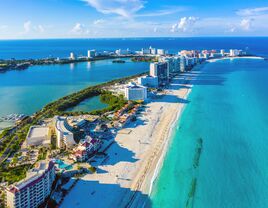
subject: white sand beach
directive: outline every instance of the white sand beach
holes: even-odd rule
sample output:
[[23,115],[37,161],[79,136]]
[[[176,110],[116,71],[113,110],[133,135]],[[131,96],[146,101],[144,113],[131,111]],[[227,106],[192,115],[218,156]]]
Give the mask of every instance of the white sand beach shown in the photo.
[[97,173],[87,175],[82,178],[65,198],[60,207],[80,208],[84,208],[92,206],[97,207],[143,207],[151,190],[152,180],[156,175],[158,169],[160,168],[169,143],[169,135],[174,123],[179,117],[183,108],[188,103],[187,98],[192,86],[188,84],[181,84],[188,81],[187,74],[173,80],[168,90],[165,90],[165,95],[154,99],[146,105],[145,111],[141,113],[136,122],[130,124],[127,128],[132,131],[122,134],[117,134],[114,144],[107,151],[109,158],[105,159],[98,167]]
[[230,60],[234,59],[232,60],[237,59],[264,59],[263,57],[257,56],[243,56],[239,57],[230,57],[218,58],[206,60],[206,62],[212,63],[213,62],[220,61],[218,60],[223,60],[232,59]]

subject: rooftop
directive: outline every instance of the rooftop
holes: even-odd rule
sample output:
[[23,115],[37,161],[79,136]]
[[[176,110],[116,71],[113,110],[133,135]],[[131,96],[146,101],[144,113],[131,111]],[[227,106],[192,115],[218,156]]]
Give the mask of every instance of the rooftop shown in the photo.
[[50,143],[50,139],[48,137],[49,133],[49,129],[48,127],[38,126],[32,126],[29,130],[27,137],[27,143],[30,145],[32,145],[41,140],[41,143],[44,144],[48,144]]
[[54,165],[55,164],[51,161],[48,162],[48,161],[43,160],[36,164],[36,166],[32,169],[27,172],[27,174],[26,178],[14,184],[9,187],[9,191],[14,192],[21,190],[39,181],[46,171],[50,170]]

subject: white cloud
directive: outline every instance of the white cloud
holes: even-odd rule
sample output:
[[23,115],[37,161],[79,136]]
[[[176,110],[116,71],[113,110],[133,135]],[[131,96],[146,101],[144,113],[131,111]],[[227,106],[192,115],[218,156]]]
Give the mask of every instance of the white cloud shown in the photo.
[[23,25],[24,31],[24,33],[26,33],[30,32],[32,25],[31,21],[26,21],[26,23],[25,21]]
[[136,14],[135,17],[153,17],[164,16],[173,14],[184,11],[187,9],[184,7],[173,7],[171,8],[170,8],[159,10],[154,11],[150,13],[146,13]]
[[92,23],[95,25],[99,25],[105,23],[105,20],[103,19],[99,19],[97,20],[96,20]]
[[38,32],[43,33],[44,33],[45,30],[43,26],[42,25],[38,25],[37,28]]
[[242,9],[237,11],[236,14],[240,16],[257,16],[265,13],[268,12],[268,7],[261,7],[257,8],[252,8]]
[[252,25],[252,22],[255,20],[251,19],[243,19],[240,23],[241,29],[246,30],[247,30],[247,31],[251,29]]
[[184,17],[179,20],[179,22],[172,25],[171,32],[175,32],[179,31],[186,32],[192,32],[193,30],[194,25],[199,18],[190,16],[191,17]]
[[233,33],[234,32],[236,31],[236,27],[235,26],[231,26],[229,30],[229,32]]
[[145,2],[141,0],[108,0],[110,1],[104,0],[81,0],[87,2],[90,6],[94,8],[99,12],[103,13],[104,14],[115,14],[124,17],[128,18],[132,17],[135,13],[143,8],[144,8],[144,6]]
[[71,28],[71,33],[79,35],[86,34],[90,33],[89,32],[89,31],[85,26],[85,25],[80,23],[76,23],[72,29]]

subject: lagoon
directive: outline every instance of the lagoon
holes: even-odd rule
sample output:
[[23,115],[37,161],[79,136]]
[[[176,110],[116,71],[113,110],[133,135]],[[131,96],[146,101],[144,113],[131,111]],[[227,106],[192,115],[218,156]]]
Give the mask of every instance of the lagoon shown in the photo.
[[0,74],[0,96],[1,100],[0,105],[0,116],[4,116],[13,113],[30,115],[39,110],[48,103],[73,92],[80,90],[86,87],[109,81],[115,79],[133,75],[148,71],[149,67],[149,63],[140,62],[140,63],[133,62],[129,59],[125,59],[126,63],[122,64],[112,63],[112,60],[104,60],[92,62],[86,62],[74,64],[58,65],[51,65],[33,66],[26,70],[20,71],[11,71]]
[[66,112],[89,112],[97,110],[100,110],[105,108],[108,107],[108,104],[106,104],[100,101],[100,96],[96,96],[89,98],[81,102],[76,106],[73,107],[66,110]]

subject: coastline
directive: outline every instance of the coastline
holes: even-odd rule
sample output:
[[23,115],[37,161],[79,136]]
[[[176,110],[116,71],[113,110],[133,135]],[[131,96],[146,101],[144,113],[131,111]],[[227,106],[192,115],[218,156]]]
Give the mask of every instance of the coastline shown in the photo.
[[[166,154],[167,154],[168,148],[171,144],[173,138],[172,137],[172,136],[174,132],[173,128],[180,122],[181,116],[186,106],[184,104],[183,106],[177,113],[177,115],[175,119],[171,125],[169,129],[167,137],[168,137],[167,142],[163,148],[162,154],[160,156],[155,168],[155,172],[154,170],[153,176],[150,182],[151,182],[149,188],[149,196],[151,196],[154,183],[159,175],[161,169],[163,165]],[[184,98],[185,99],[187,99],[190,94],[192,90],[190,88]],[[194,85],[190,85],[191,87]]]
[[232,59],[230,60],[235,59],[262,59],[262,60],[265,58],[258,56],[238,56],[234,57],[230,57],[218,58],[206,60],[206,62],[210,63],[215,62],[221,60],[225,60]]
[[[106,198],[99,207],[107,207],[117,205],[117,207],[141,207],[142,203],[145,206],[152,189],[154,182],[157,177],[162,166],[172,137],[173,128],[179,120],[185,106],[189,102],[186,100],[191,90],[192,85],[189,81],[188,74],[185,74],[174,79],[169,87],[161,98],[153,100],[146,105],[146,112],[143,112],[141,116],[136,123],[125,128],[132,132],[128,134],[118,134],[115,139],[115,143],[108,149],[106,153],[111,156],[108,160],[98,161],[101,172],[84,176],[77,184],[74,188],[66,197],[61,207],[71,206],[76,207],[86,207],[86,201],[90,198],[85,198],[81,195],[79,201],[74,200],[79,196],[82,190],[89,193],[99,193],[90,199],[93,204],[106,196]],[[108,192],[113,192],[113,195],[108,197],[106,189],[112,189]],[[90,186],[88,185],[94,181],[94,185]]]

